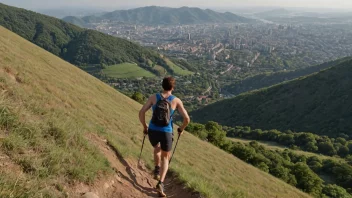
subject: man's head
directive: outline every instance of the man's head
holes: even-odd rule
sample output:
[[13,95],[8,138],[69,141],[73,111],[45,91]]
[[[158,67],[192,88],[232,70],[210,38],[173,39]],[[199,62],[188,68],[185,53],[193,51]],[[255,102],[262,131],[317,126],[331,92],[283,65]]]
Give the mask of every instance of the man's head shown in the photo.
[[163,79],[162,86],[165,92],[166,91],[173,91],[175,87],[175,79],[171,77],[166,77]]

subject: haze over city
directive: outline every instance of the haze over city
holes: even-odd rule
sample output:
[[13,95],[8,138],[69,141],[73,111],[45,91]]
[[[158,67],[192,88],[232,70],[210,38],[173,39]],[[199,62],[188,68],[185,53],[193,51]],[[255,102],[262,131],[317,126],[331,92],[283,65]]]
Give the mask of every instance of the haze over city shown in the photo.
[[88,7],[111,8],[117,9],[120,8],[129,8],[147,6],[155,5],[159,6],[178,7],[185,6],[189,6],[207,8],[212,8],[216,7],[223,8],[249,7],[253,6],[258,7],[289,7],[312,8],[323,8],[327,9],[335,8],[352,9],[352,1],[342,0],[301,0],[291,1],[265,0],[267,1],[259,0],[213,0],[209,1],[197,0],[190,0],[192,1],[184,0],[173,1],[151,0],[146,1],[136,0],[123,1],[107,0],[96,1],[94,0],[77,0],[73,1],[69,0],[56,1],[50,0],[35,0],[31,1],[23,0],[1,0],[0,2],[11,5],[25,8],[36,9],[43,9],[73,6],[74,7]]

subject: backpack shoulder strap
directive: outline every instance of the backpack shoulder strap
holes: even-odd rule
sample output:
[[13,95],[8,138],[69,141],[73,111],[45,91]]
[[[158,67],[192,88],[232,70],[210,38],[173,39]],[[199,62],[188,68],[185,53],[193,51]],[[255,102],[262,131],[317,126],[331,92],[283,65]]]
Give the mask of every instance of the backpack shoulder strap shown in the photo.
[[158,102],[163,98],[161,94],[159,93],[157,93],[156,96],[156,102]]
[[176,97],[177,96],[171,95],[166,99],[170,102],[172,102]]

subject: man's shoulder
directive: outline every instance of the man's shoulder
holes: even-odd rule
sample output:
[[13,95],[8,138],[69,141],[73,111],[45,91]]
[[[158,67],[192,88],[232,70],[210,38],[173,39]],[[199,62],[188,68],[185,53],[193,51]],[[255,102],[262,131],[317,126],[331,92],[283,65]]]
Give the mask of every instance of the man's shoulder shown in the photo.
[[175,96],[174,95],[173,101],[178,102],[176,103],[182,102],[181,99]]
[[150,96],[152,97],[156,97],[162,95],[159,93],[155,93]]
[[150,101],[151,100],[155,100],[157,98],[157,94],[153,94],[149,96]]

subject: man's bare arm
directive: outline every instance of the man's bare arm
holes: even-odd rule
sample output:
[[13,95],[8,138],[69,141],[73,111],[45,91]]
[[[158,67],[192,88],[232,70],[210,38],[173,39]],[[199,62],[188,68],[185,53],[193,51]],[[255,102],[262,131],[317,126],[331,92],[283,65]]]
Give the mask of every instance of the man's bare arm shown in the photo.
[[180,126],[180,130],[183,131],[187,126],[190,122],[190,118],[188,114],[188,113],[184,107],[183,102],[180,100],[179,99],[177,107],[178,111],[182,116],[183,118],[183,124],[184,125]]
[[152,103],[154,95],[153,97],[152,95],[141,109],[139,112],[139,119],[142,125],[143,125],[144,130],[145,132],[148,128],[148,127],[145,120],[145,113],[152,107],[153,103]]

